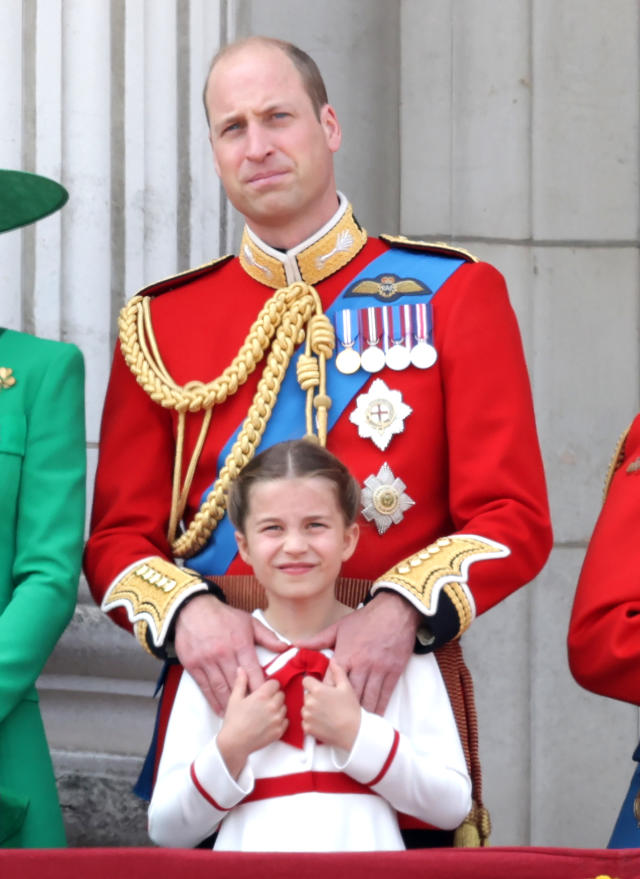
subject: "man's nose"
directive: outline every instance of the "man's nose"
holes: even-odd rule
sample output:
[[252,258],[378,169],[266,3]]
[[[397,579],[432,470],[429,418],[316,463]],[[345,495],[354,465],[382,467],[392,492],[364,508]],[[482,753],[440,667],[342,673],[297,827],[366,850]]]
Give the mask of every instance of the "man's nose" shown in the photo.
[[249,159],[253,161],[262,161],[272,150],[272,146],[270,140],[269,133],[259,121],[252,121],[247,125],[246,142],[246,154]]

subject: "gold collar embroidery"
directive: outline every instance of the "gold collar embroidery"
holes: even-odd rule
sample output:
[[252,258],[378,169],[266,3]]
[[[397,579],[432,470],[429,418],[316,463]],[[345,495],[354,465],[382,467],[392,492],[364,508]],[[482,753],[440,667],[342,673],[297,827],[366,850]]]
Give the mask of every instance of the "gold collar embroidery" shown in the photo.
[[245,225],[242,238],[239,257],[242,267],[252,278],[274,289],[278,289],[299,281],[314,285],[328,277],[350,262],[366,243],[368,232],[359,226],[353,215],[351,206],[343,195],[339,193],[340,204],[336,213],[327,224],[313,236],[290,250],[281,252],[264,243]]

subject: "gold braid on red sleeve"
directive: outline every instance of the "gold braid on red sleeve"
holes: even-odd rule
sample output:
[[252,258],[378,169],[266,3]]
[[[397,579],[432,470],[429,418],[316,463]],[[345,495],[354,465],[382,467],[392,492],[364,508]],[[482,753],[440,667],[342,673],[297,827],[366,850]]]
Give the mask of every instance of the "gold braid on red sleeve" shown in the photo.
[[150,557],[140,561],[130,568],[110,586],[101,604],[102,611],[108,612],[119,607],[124,608],[138,640],[147,651],[155,655],[152,645],[160,650],[164,644],[177,610],[188,597],[200,593],[205,594],[209,591],[207,586],[196,572],[185,568],[181,568],[161,557]]
[[511,552],[506,546],[487,538],[469,534],[456,534],[440,538],[430,545],[400,562],[375,581],[371,590],[373,595],[381,588],[393,590],[404,596],[426,617],[436,616],[439,597],[442,591],[448,596],[455,608],[460,622],[458,637],[470,626],[476,614],[474,598],[467,582],[469,567],[477,561],[507,557]]

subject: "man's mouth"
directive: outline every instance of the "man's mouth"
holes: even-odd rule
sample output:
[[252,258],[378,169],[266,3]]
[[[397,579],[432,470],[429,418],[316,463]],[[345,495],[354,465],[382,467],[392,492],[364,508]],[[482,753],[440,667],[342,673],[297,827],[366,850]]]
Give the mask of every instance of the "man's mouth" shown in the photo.
[[277,182],[289,173],[288,169],[275,169],[267,171],[262,171],[251,176],[247,181],[248,184],[258,188],[261,186],[265,186],[272,182]]

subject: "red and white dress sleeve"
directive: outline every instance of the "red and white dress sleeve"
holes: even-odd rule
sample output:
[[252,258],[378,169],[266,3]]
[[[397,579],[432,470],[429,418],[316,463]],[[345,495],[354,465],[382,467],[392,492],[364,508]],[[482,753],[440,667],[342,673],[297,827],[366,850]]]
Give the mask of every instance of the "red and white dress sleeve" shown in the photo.
[[157,844],[168,847],[193,847],[214,833],[224,816],[253,789],[254,777],[248,762],[237,781],[230,775],[217,747],[216,737],[223,721],[213,713],[195,682],[188,673],[183,672],[172,710],[155,786],[148,813],[148,829],[150,837]]
[[471,784],[455,721],[445,686],[433,654],[411,657],[409,664],[393,693],[388,708],[383,717],[361,710],[361,721],[359,731],[350,753],[333,749],[336,767],[366,785],[389,802],[394,809],[441,829],[454,829],[460,825],[471,809]]

